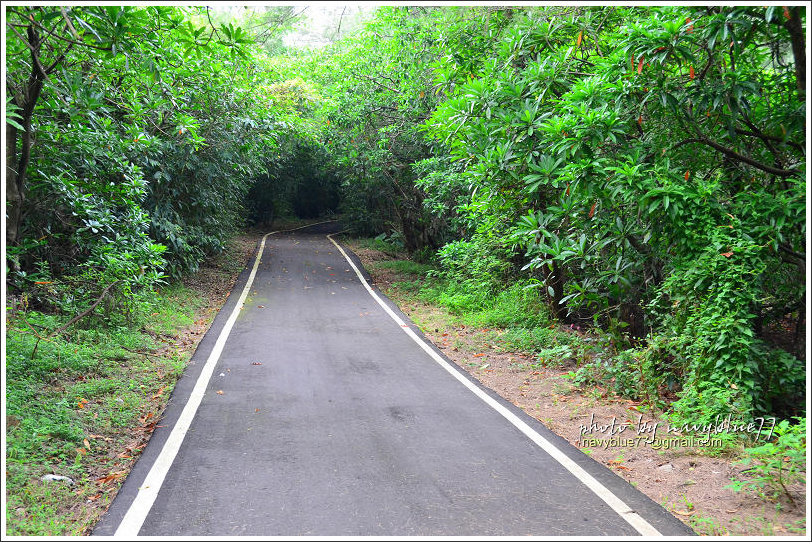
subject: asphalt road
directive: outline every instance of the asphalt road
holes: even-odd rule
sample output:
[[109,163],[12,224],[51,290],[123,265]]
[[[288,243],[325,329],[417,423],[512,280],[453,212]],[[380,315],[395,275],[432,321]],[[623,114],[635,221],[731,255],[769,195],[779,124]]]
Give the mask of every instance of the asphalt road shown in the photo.
[[[458,367],[441,366],[438,349],[420,346],[369,293],[349,263],[325,234],[339,229],[335,223],[269,236],[245,301],[230,328],[228,320],[251,273],[244,272],[176,388],[161,425],[93,534],[127,536],[343,535],[479,535],[690,535],[690,530],[643,494],[509,403],[480,386]],[[521,427],[527,427],[556,450],[551,456]],[[414,331],[416,327],[386,299],[382,302]],[[563,465],[562,460],[588,474],[579,478]],[[196,386],[201,394],[196,412],[192,407]],[[500,409],[521,422],[511,423]]]

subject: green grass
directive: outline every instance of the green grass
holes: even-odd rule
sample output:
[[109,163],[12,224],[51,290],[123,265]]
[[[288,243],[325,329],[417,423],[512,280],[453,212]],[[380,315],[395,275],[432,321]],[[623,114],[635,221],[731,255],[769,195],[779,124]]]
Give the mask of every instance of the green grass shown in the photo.
[[352,238],[350,241],[360,247],[379,251],[396,258],[402,256],[404,251],[402,246],[379,238]]
[[465,325],[484,327],[508,327],[531,328],[551,325],[549,312],[543,303],[537,289],[528,287],[526,283],[514,283],[506,289],[494,291],[479,285],[454,282],[434,277],[429,274],[428,279],[421,287],[419,297],[426,302],[445,307],[454,313],[460,315]]
[[[7,536],[53,536],[55,532],[68,536],[83,535],[81,527],[71,525],[60,511],[60,503],[76,501],[72,486],[60,483],[45,484],[41,482],[33,484],[28,478],[27,472],[16,463],[9,463],[7,477]],[[25,488],[22,492],[12,491],[12,487]]]
[[434,268],[434,265],[419,263],[409,260],[390,260],[375,262],[369,266],[375,269],[388,269],[403,274],[412,275],[425,276],[428,271]]
[[[176,329],[193,324],[195,311],[204,305],[205,301],[192,291],[180,283],[176,283],[163,289],[159,298],[153,307],[145,327],[156,333],[170,334]],[[242,268],[242,264],[236,271],[238,273]]]
[[[154,337],[171,338],[180,328],[193,323],[195,312],[205,302],[181,285],[164,289],[160,296],[144,304],[128,326],[109,322],[100,317],[89,317],[59,336],[40,341],[34,333],[44,336],[68,319],[29,311],[25,316],[9,313],[6,340],[6,381],[7,535],[29,536],[34,535],[58,536],[84,534],[95,523],[103,507],[85,507],[88,498],[103,504],[116,483],[99,486],[98,479],[128,466],[134,459],[117,457],[118,453],[137,440],[132,430],[157,417],[190,356],[176,351],[156,353],[163,344]],[[49,473],[70,476],[77,484],[70,487],[62,482],[42,482],[40,477]]]
[[534,354],[538,356],[540,361],[545,364],[554,364],[555,360],[573,357],[582,345],[582,340],[576,335],[562,332],[555,326],[551,326],[534,328],[521,328],[513,327],[493,332],[492,342],[501,350],[520,351]]
[[[446,280],[436,275],[435,266],[417,263],[407,260],[375,261],[368,265],[374,270],[384,268],[393,270],[405,276],[414,276],[414,280],[404,280],[393,283],[391,294],[396,302],[421,302],[447,309],[450,313],[447,319],[447,325],[460,325],[487,330],[478,340],[482,343],[481,347],[489,346],[501,351],[523,352],[536,355],[540,365],[555,366],[574,359],[582,359],[587,346],[579,335],[562,331],[550,316],[538,289],[529,287],[527,283],[515,283],[503,290],[494,292],[489,289],[473,284],[467,284]],[[429,322],[422,322],[420,315],[415,315],[416,323],[422,327],[437,327]]]

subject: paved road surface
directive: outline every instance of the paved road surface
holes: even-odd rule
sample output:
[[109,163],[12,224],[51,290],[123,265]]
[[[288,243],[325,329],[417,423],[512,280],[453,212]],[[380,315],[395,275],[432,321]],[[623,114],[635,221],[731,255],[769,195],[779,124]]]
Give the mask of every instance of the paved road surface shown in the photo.
[[[202,399],[182,442],[170,435],[221,334],[249,276],[247,269],[193,358],[193,363],[177,386],[166,417],[94,535],[313,535],[585,535],[692,534],[689,529],[624,481],[559,438],[535,420],[488,391],[485,396],[562,452],[557,453],[582,469],[600,488],[590,488],[451,373],[471,379],[455,366],[450,372],[423,350],[373,298],[337,247],[325,236],[335,223],[269,236],[243,308],[239,311],[208,382],[201,381]],[[630,509],[635,513],[620,514],[595,492]],[[174,458],[165,450],[173,440],[181,443]],[[162,464],[169,469],[162,482],[154,482]],[[405,322],[406,317],[385,301]]]

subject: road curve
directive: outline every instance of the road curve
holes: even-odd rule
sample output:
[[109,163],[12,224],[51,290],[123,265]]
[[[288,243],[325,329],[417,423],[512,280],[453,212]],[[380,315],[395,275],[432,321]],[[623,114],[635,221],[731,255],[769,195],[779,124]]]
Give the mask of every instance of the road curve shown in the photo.
[[161,424],[111,506],[94,530],[93,535],[140,536],[338,535],[342,536],[501,535],[571,536],[690,535],[692,531],[629,484],[478,383],[431,345],[421,346],[419,330],[375,288],[377,302],[337,246],[325,236],[339,227],[333,223],[268,236],[254,269],[246,269],[178,383]]

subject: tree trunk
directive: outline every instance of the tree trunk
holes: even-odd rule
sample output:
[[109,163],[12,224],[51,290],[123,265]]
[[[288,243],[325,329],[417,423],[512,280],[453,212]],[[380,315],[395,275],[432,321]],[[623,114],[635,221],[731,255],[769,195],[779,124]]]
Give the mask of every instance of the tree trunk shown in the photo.
[[[14,98],[15,104],[21,109],[22,125],[23,129],[22,133],[16,128],[7,123],[6,127],[7,137],[7,159],[6,172],[7,176],[6,195],[7,231],[6,235],[7,245],[12,246],[19,242],[22,211],[25,195],[25,185],[26,171],[29,164],[34,140],[33,135],[32,120],[36,104],[40,96],[46,76],[42,69],[39,56],[40,39],[36,30],[31,24],[27,33],[31,54],[31,73],[24,89]],[[20,147],[18,150],[18,137],[20,141]]]
[[7,145],[6,180],[6,213],[7,217],[6,226],[6,238],[7,246],[17,245],[18,240],[18,235],[22,204],[22,196],[21,187],[19,181],[17,162],[17,143],[18,129],[7,122],[6,127]]
[[795,64],[796,82],[798,91],[802,101],[805,96],[805,92],[806,74],[805,70],[806,66],[805,53],[804,33],[801,18],[801,13],[804,8],[800,6],[789,8],[790,19],[785,22],[785,27],[789,32],[792,44],[792,48]]
[[546,265],[542,266],[541,270],[544,282],[547,286],[551,287],[553,291],[553,295],[549,295],[549,290],[545,289],[545,293],[547,297],[549,305],[555,317],[560,321],[564,321],[567,314],[567,307],[561,303],[564,293],[564,282],[563,271],[559,266],[557,262],[553,262],[553,267],[551,271]]

